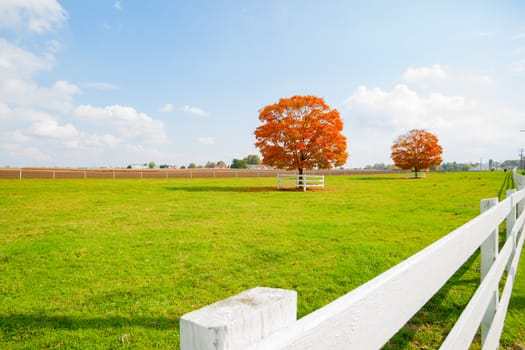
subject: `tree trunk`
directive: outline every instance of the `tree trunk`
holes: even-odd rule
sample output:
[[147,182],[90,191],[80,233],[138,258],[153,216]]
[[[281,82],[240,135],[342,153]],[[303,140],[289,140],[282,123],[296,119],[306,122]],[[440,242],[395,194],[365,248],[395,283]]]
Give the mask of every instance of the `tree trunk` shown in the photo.
[[304,192],[305,190],[306,192],[306,184],[303,180],[304,172],[304,168],[298,168],[299,175],[298,184],[298,188],[302,188]]

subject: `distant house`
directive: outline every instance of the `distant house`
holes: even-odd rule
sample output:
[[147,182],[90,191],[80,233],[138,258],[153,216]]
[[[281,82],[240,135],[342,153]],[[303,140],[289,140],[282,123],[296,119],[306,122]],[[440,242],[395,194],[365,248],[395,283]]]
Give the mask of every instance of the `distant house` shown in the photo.
[[148,164],[131,164],[130,168],[133,169],[148,169]]
[[255,170],[273,170],[274,168],[270,166],[262,164],[248,164],[248,169]]

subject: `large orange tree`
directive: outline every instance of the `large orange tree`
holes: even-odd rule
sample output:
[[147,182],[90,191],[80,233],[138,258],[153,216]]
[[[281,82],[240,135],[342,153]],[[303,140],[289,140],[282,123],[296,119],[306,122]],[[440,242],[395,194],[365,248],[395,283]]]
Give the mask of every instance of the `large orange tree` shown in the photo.
[[301,176],[305,171],[316,167],[324,169],[344,165],[348,157],[346,150],[346,137],[342,135],[343,123],[339,113],[336,109],[332,109],[320,98],[313,96],[295,96],[280,99],[278,103],[266,106],[259,111],[259,119],[263,124],[255,129],[256,144],[263,157],[263,163],[272,166],[283,169],[297,169]]
[[439,145],[437,136],[428,131],[417,129],[413,129],[406,134],[399,136],[394,142],[391,149],[391,157],[397,167],[406,170],[411,170],[415,172],[417,178],[417,173],[422,170],[427,169],[434,166],[438,166],[442,161],[441,155],[442,153],[442,147]]

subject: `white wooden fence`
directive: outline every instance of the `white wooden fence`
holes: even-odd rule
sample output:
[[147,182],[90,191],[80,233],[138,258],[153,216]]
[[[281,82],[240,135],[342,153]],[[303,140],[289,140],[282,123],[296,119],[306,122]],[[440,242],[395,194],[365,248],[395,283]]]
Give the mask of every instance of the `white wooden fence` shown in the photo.
[[519,190],[524,189],[525,187],[525,176],[518,174],[517,169],[518,168],[514,168],[513,171],[513,175],[514,181]]
[[426,178],[427,176],[427,172],[425,171],[420,171],[414,172],[416,171],[409,171],[411,172],[407,172],[407,178]]
[[[187,314],[181,318],[181,350],[218,349],[222,350],[323,349],[380,349],[436,293],[473,254],[477,249],[481,247],[481,283],[442,345],[441,349],[468,349],[481,324],[482,349],[497,349],[525,236],[523,232],[525,220],[524,206],[525,190],[508,190],[506,199],[499,203],[497,198],[482,201],[480,215],[394,267],[327,305],[296,321],[289,313],[295,313],[295,299],[281,290],[253,289],[226,300]],[[498,227],[505,219],[507,236],[503,248],[498,250]],[[506,269],[507,274],[504,288],[500,296],[498,285]],[[255,297],[262,290],[265,298]]]
[[299,175],[281,174],[277,174],[278,185],[277,186],[278,189],[288,188],[292,187],[297,189],[302,188],[304,192],[309,188],[319,188],[324,189],[324,176],[320,175]]

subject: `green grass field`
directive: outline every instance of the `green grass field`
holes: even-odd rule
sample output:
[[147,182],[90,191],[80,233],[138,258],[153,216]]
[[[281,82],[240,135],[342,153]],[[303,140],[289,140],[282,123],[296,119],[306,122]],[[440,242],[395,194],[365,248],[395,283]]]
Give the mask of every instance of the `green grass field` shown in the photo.
[[[504,173],[451,173],[430,175],[428,179],[410,180],[390,175],[326,177],[326,191],[307,192],[275,191],[275,178],[251,178],[140,180],[0,180],[0,349],[65,348],[70,349],[153,348],[179,348],[179,319],[183,314],[256,286],[298,290],[298,316],[302,317],[360,285],[413,254],[479,214],[480,199],[497,196],[504,179]],[[474,256],[454,277],[384,348],[391,349],[434,349],[442,341],[479,282],[479,257]],[[502,338],[502,348],[525,349],[525,264],[522,258]]]

